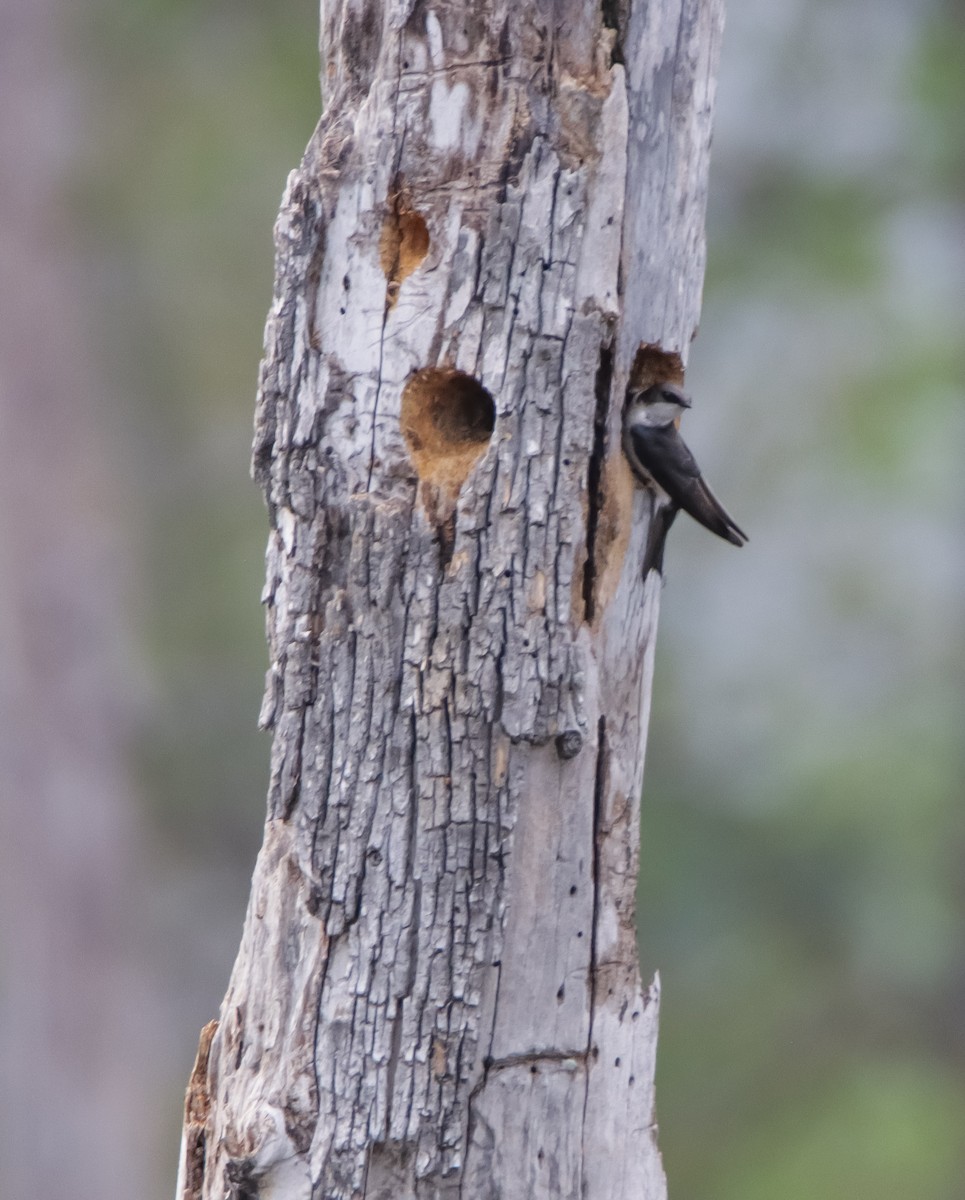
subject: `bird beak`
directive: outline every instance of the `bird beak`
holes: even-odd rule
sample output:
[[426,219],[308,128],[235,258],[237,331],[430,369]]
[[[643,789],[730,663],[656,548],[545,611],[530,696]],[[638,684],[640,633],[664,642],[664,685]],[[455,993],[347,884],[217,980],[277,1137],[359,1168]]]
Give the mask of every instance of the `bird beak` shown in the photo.
[[690,398],[682,393],[680,395],[680,401],[681,405],[689,410],[692,406],[692,402]]

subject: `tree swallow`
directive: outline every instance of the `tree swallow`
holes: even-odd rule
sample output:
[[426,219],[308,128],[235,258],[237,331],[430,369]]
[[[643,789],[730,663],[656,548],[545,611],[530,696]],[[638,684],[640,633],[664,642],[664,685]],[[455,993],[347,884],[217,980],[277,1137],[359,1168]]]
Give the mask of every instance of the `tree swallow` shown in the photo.
[[694,456],[677,432],[683,410],[691,407],[691,400],[674,384],[662,382],[641,391],[631,392],[623,428],[623,448],[635,478],[654,496],[655,501],[644,564],[644,578],[651,568],[662,573],[663,548],[666,536],[678,510],[682,509],[711,531],[737,546],[743,545],[748,539],[717,500],[704,480]]

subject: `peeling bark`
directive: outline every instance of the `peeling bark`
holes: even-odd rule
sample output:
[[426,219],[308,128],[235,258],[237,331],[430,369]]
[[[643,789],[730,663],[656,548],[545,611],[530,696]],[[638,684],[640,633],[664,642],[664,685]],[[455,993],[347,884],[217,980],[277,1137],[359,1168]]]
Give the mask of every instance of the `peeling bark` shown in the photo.
[[631,375],[679,376],[698,317],[713,80],[722,13],[719,0],[593,5],[427,5],[418,0],[338,0],[323,12],[325,115],[286,191],[276,230],[277,268],[256,419],[254,471],[267,496],[271,523],[265,595],[271,656],[262,720],[274,730],[268,819],[238,959],[208,1053],[204,1088],[195,1074],[178,1197],[392,1197],[653,1199],[666,1194],[652,1118],[658,987],[642,988],[634,938],[639,809],[660,580],[639,577],[649,511],[620,454],[620,412]]

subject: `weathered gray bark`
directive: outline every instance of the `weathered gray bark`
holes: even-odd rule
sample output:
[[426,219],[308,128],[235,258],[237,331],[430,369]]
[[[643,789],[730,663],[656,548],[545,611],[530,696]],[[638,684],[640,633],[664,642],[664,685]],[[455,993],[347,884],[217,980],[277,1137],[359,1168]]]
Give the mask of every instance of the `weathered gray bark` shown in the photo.
[[703,220],[714,72],[721,21],[720,0],[639,0],[631,6],[493,1],[431,7],[419,0],[339,0],[323,13],[325,116],[287,190],[277,228],[278,268],[256,419],[255,466],[271,515],[266,592],[271,660],[263,718],[274,730],[269,814],[241,947],[218,1027],[209,1026],[189,1092],[179,1196],[573,1198],[652,1200],[666,1191],[652,1124],[657,989],[641,987],[634,936],[638,819],[659,584],[639,578],[649,508],[632,484],[619,447],[621,407],[630,378],[679,377],[698,314],[703,268]]

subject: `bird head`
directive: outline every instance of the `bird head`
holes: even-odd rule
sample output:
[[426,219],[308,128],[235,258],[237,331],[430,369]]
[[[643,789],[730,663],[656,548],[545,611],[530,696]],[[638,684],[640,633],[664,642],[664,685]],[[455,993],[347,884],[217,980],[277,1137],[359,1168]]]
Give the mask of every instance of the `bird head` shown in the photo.
[[678,424],[683,411],[691,406],[691,401],[680,388],[670,382],[661,382],[641,391],[632,392],[626,416],[627,424],[654,427],[661,427],[671,424]]

